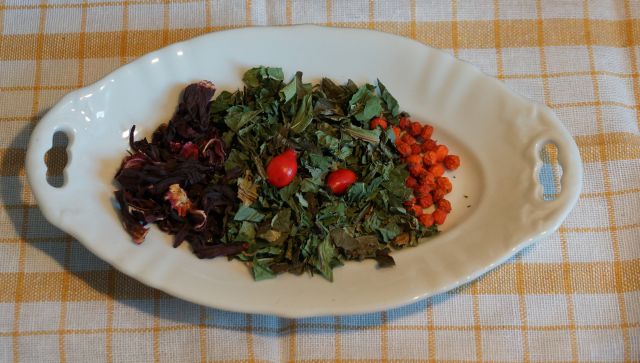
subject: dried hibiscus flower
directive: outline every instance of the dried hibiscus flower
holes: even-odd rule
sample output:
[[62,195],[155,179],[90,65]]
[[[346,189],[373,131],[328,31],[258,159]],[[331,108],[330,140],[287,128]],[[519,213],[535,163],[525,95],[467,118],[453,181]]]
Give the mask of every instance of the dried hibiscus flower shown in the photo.
[[[178,246],[186,240],[199,258],[210,258],[238,254],[247,248],[247,244],[223,244],[218,241],[223,234],[225,216],[237,208],[236,189],[224,182],[237,176],[225,175],[223,166],[227,153],[226,146],[219,131],[209,120],[210,103],[216,89],[212,82],[202,81],[189,85],[184,91],[176,112],[168,123],[160,125],[154,133],[150,142],[145,138],[134,142],[135,125],[131,128],[129,138],[130,154],[124,158],[115,178],[120,187],[114,194],[119,204],[122,224],[136,243],[142,243],[148,231],[148,223],[156,223],[161,230],[174,235],[174,246]],[[217,175],[224,181],[216,184],[211,182]]]

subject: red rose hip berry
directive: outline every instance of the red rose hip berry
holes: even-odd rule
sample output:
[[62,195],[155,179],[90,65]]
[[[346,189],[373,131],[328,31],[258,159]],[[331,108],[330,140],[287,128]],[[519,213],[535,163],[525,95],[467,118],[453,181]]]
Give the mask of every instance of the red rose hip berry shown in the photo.
[[278,188],[281,188],[286,186],[293,180],[297,173],[297,164],[296,153],[293,149],[289,149],[271,159],[266,168],[267,178],[268,183]]
[[345,193],[352,184],[356,182],[357,178],[356,174],[352,171],[348,169],[339,169],[330,173],[326,179],[326,183],[329,188],[333,194],[338,195]]

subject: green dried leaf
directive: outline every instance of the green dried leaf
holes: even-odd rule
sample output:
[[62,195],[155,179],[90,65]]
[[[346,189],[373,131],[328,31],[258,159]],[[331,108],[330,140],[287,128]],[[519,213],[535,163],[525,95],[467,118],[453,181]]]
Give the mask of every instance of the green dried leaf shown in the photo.
[[263,261],[259,260],[254,260],[252,268],[253,273],[255,281],[259,281],[274,278],[276,275],[269,267],[268,263],[265,263],[270,260]]
[[315,266],[322,276],[328,280],[333,282],[333,268],[337,266],[342,265],[336,251],[328,236],[317,246],[317,253],[318,257]]
[[403,229],[398,225],[395,222],[391,222],[387,224],[382,228],[379,228],[378,231],[384,242],[387,243],[394,239],[396,236],[403,232]]
[[338,101],[324,98],[320,98],[315,102],[314,109],[314,114],[317,116],[321,116],[327,119],[334,121],[339,121],[345,119],[345,113]]
[[210,114],[216,114],[225,112],[231,107],[236,105],[237,101],[236,97],[236,93],[231,93],[227,91],[223,91],[211,102],[210,107]]
[[374,258],[375,258],[378,263],[378,267],[381,268],[391,267],[395,265],[395,262],[393,258],[389,255],[391,249],[387,248],[383,248],[385,249],[377,250]]
[[272,68],[268,67],[266,68],[267,76],[268,78],[281,81],[284,79],[284,74],[281,68]]
[[345,160],[346,159],[350,156],[352,155],[353,150],[350,146],[346,145],[342,145],[339,150],[338,150],[334,153],[335,157],[341,160]]
[[225,118],[225,123],[229,128],[235,132],[237,132],[243,127],[249,123],[256,121],[261,112],[260,110],[251,110],[245,106],[234,106],[230,108],[229,107],[227,116]]
[[371,130],[364,129],[356,126],[347,126],[344,130],[348,135],[356,139],[359,139],[370,143],[377,144],[380,142],[380,129],[378,128]]
[[285,208],[277,212],[274,216],[271,222],[271,227],[275,230],[282,232],[289,232],[291,228],[291,209]]
[[330,158],[327,157],[322,155],[316,154],[309,154],[308,157],[309,164],[314,167],[321,170],[321,171],[325,171],[328,169],[330,162]]
[[330,79],[324,77],[321,81],[321,88],[325,95],[330,99],[339,100],[343,99],[347,96],[347,92],[344,88],[337,85]]
[[271,79],[281,81],[285,78],[281,68],[257,67],[246,71],[243,77],[243,81],[248,87],[255,88],[260,87],[263,80]]
[[250,159],[248,159],[247,155],[236,149],[233,149],[230,153],[225,163],[225,171],[228,172],[234,169],[245,170],[246,162]]
[[378,248],[378,240],[375,236],[369,235],[362,236],[355,238],[343,229],[333,229],[330,234],[333,243],[342,250],[346,257],[349,259],[361,260],[367,258],[371,258],[375,256],[375,252]]
[[314,193],[318,191],[320,187],[320,183],[313,180],[313,179],[306,178],[302,180],[301,185],[301,189],[300,187],[301,192],[305,193],[310,192]]
[[281,98],[284,102],[288,102],[293,99],[297,92],[297,78],[294,78],[291,82],[284,87],[280,92]]
[[239,231],[235,239],[235,241],[242,242],[247,242],[251,243],[255,241],[255,225],[252,223],[247,221],[243,221]]
[[299,178],[296,178],[288,185],[284,187],[279,190],[279,194],[282,200],[285,201],[289,201],[293,196],[299,189],[299,185],[300,183]]
[[315,132],[318,141],[318,145],[323,148],[330,151],[333,154],[338,153],[340,146],[340,141],[339,139],[319,130]]
[[308,208],[309,205],[307,201],[301,193],[296,193],[295,196],[297,197],[299,205],[304,208]]
[[355,203],[361,200],[367,196],[367,189],[365,183],[359,182],[357,182],[350,187],[347,193],[347,198],[350,203]]
[[240,221],[259,222],[264,219],[264,214],[263,214],[252,208],[244,205],[241,205],[234,217],[234,221]]
[[302,133],[309,125],[313,119],[313,113],[312,96],[309,94],[305,95],[301,102],[301,104],[295,116],[292,121],[291,126],[291,131],[294,133]]
[[379,116],[382,111],[382,107],[379,98],[366,85],[359,88],[357,92],[354,94],[349,102],[350,111],[358,121],[368,121],[374,117]]
[[403,164],[400,164],[389,171],[387,175],[387,180],[383,184],[386,190],[388,190],[392,194],[404,198],[406,198],[402,200],[407,200],[413,191],[405,186],[404,182],[409,175],[409,173]]
[[382,100],[384,101],[386,108],[394,117],[399,115],[400,111],[399,110],[399,105],[397,101],[382,83],[380,80],[377,80],[378,87],[380,91]]
[[253,68],[245,72],[244,76],[243,77],[243,82],[249,87],[255,88],[260,86],[262,68],[258,67],[259,68]]

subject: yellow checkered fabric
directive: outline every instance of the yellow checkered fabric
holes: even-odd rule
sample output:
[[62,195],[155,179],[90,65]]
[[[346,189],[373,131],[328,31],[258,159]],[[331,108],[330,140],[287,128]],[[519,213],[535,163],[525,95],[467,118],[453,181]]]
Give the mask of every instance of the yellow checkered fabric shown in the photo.
[[[0,240],[0,362],[158,362],[223,361],[227,362],[338,361],[640,361],[640,59],[640,1],[632,0],[565,1],[561,0],[379,0],[245,0],[202,2],[75,0],[28,1],[0,0]],[[25,179],[24,156],[31,129],[44,112],[68,92],[91,83],[121,65],[163,45],[213,31],[235,27],[316,22],[332,26],[368,28],[403,35],[448,52],[501,79],[515,91],[552,108],[574,136],[584,161],[585,185],[579,203],[560,229],[482,278],[456,290],[394,310],[374,314],[293,320],[220,311],[181,301],[147,287],[113,270],[69,237],[46,222],[35,204]],[[552,150],[548,157],[547,184],[556,185],[560,173]],[[62,160],[61,152],[48,155],[53,169]]]

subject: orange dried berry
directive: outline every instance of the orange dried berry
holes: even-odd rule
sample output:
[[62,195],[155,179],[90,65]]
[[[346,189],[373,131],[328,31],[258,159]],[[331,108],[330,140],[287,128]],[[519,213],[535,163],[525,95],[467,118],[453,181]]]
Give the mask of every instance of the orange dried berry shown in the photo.
[[401,117],[399,121],[399,125],[402,130],[407,129],[411,124],[411,122],[409,118],[407,117]]
[[433,217],[431,214],[425,213],[426,214],[422,214],[419,218],[420,223],[424,226],[427,227],[431,227],[434,223],[435,222]]
[[432,186],[418,183],[418,187],[414,188],[414,194],[418,196],[418,198],[423,197],[429,195],[429,197],[434,189]]
[[410,135],[405,133],[401,136],[401,140],[405,143],[409,145],[413,145],[417,143],[416,142],[415,138]]
[[448,155],[444,158],[443,162],[444,166],[449,170],[453,170],[457,169],[460,165],[460,160],[459,156],[455,155]]
[[415,177],[417,178],[419,177],[427,171],[420,165],[409,165],[409,169],[410,175]]
[[444,145],[438,145],[436,149],[436,151],[438,162],[440,162],[444,160],[444,159],[448,154],[448,148]]
[[401,141],[398,141],[396,144],[396,149],[400,155],[405,156],[405,157],[411,155],[411,147],[405,143]]
[[387,122],[384,118],[380,117],[374,117],[370,122],[370,129],[373,130],[377,128],[378,126],[382,128],[384,130],[386,130],[388,126]]
[[414,155],[418,155],[418,157],[422,150],[419,144],[414,144],[412,145],[411,146],[412,154]]
[[422,125],[418,122],[412,122],[407,131],[410,135],[415,137],[416,136],[420,135],[420,134],[422,130]]
[[424,197],[430,194],[432,190],[433,189],[426,185],[419,185],[418,187],[414,189],[414,195],[419,198]]
[[418,165],[422,166],[423,161],[422,160],[422,156],[413,154],[413,155],[408,156],[405,160],[407,164],[412,165]]
[[393,126],[392,129],[394,133],[396,142],[399,140],[400,140],[401,132],[400,128],[396,126]]
[[439,208],[436,208],[443,211],[446,213],[450,213],[452,209],[451,204],[448,200],[444,199],[442,199],[438,201],[437,206]]
[[413,189],[414,188],[418,185],[418,181],[414,178],[410,176],[406,179],[405,183],[406,187]]
[[408,200],[403,203],[404,206],[409,208],[413,207],[413,206],[416,202],[416,198],[411,198],[413,199]]
[[426,165],[433,165],[437,163],[437,155],[435,151],[428,151],[424,153],[423,159],[423,163]]
[[434,204],[432,196],[429,194],[419,198],[417,201],[418,204],[424,208],[427,208]]
[[446,193],[450,193],[452,190],[452,184],[448,177],[440,177],[436,179],[436,181],[438,188],[443,189]]
[[434,140],[430,139],[425,139],[424,141],[423,139],[422,148],[423,152],[434,151],[435,151],[437,147],[437,143]]
[[422,128],[420,135],[424,140],[430,139],[432,135],[434,130],[432,126],[428,125],[424,125]]
[[417,216],[421,216],[423,213],[423,208],[418,205],[414,205],[410,207],[410,210]]
[[440,225],[444,224],[445,221],[447,216],[447,213],[439,209],[436,209],[432,214],[433,220],[434,218],[434,223]]
[[437,186],[436,182],[436,178],[432,173],[428,172],[427,172],[421,176],[419,180],[419,183],[431,187],[432,189],[436,187]]
[[445,170],[441,163],[440,165],[439,163],[437,164],[431,165],[428,170],[428,171],[434,175],[434,176],[439,177],[443,175],[445,171]]
[[433,190],[431,194],[434,201],[435,202],[437,202],[444,198],[445,195],[447,194],[446,191],[440,188],[437,188]]

